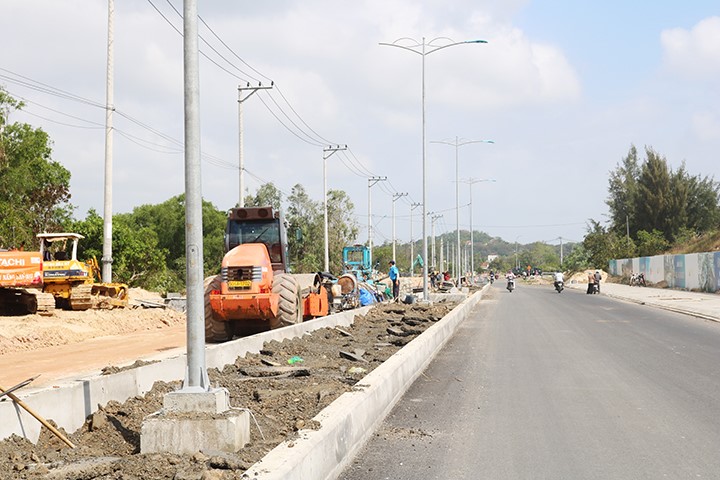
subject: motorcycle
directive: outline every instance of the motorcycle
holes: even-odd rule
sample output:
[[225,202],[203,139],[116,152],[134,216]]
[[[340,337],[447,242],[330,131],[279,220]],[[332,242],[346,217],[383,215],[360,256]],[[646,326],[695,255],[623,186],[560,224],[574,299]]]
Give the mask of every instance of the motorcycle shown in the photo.
[[555,290],[556,288],[557,293],[561,293],[563,291],[564,287],[564,282],[560,281],[556,281],[558,282],[554,282]]
[[642,273],[636,274],[634,272],[631,276],[630,281],[630,286],[646,286],[646,283],[644,274]]
[[490,278],[490,284],[492,285],[494,282],[495,277],[492,273],[489,278]]
[[506,287],[509,292],[512,293],[512,292],[515,288],[515,283],[514,279],[508,279],[507,282],[507,287]]

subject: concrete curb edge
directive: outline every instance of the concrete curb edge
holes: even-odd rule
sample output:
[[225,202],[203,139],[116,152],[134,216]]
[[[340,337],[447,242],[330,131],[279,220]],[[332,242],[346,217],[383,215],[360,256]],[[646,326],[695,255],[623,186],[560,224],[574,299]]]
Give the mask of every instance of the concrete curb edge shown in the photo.
[[295,480],[318,479],[332,479],[337,477],[371,436],[397,402],[455,332],[458,326],[468,315],[470,311],[481,299],[487,286],[464,301],[449,314],[428,329],[357,383],[360,390],[343,394],[314,418],[323,426],[318,430],[302,430],[299,439],[282,443],[245,472],[243,478],[268,480],[273,479]]

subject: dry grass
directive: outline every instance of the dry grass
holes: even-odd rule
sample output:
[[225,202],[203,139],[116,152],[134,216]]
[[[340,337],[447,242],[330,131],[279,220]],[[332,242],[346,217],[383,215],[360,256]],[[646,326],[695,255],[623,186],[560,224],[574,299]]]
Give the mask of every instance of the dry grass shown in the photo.
[[674,246],[671,250],[666,253],[670,254],[682,254],[697,253],[719,251],[720,249],[720,230],[713,232],[709,232],[696,237],[684,244]]

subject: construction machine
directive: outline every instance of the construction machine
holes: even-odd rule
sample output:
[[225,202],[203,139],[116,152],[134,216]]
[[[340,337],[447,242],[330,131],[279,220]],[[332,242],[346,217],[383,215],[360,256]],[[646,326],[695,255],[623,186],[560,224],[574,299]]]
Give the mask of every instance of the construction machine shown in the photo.
[[343,274],[353,274],[359,282],[364,282],[371,280],[372,268],[370,261],[370,250],[367,246],[359,244],[343,247],[342,257],[343,261]]
[[295,324],[307,319],[328,315],[329,295],[322,274],[291,274],[289,270],[286,224],[280,211],[268,206],[264,207],[242,207],[229,210],[224,239],[226,253],[222,261],[221,274],[205,278],[205,319],[206,341],[221,342],[230,340],[233,336]]
[[51,313],[55,307],[54,296],[42,292],[42,275],[43,269],[42,254],[36,251],[1,250],[0,255],[0,315],[20,315],[30,313]]
[[361,290],[367,291],[378,302],[385,300],[385,285],[377,280],[373,274],[373,267],[370,260],[370,251],[369,247],[359,244],[343,247],[342,257],[343,263],[343,273],[338,279],[338,284],[342,286],[343,302],[349,305],[353,304],[362,305],[368,300],[361,301]]
[[86,310],[90,308],[110,308],[127,306],[127,295],[128,285],[120,283],[100,283],[100,271],[96,258],[92,258],[84,262],[77,259],[78,242],[85,237],[76,233],[41,233],[36,236],[40,239],[40,251],[43,261],[43,292],[53,294],[58,307],[74,310]]

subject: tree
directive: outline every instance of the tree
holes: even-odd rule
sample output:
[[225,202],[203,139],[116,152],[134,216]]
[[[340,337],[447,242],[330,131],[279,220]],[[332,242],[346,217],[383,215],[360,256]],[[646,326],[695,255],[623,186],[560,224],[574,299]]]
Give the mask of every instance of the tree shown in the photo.
[[564,259],[563,269],[572,272],[578,272],[590,268],[589,254],[582,244],[581,244],[572,249],[572,251]]
[[636,206],[636,213],[638,229],[649,231],[656,229],[668,235],[668,221],[667,217],[670,212],[671,198],[672,194],[670,173],[666,161],[654,152],[648,148],[648,156],[646,162],[642,165],[640,175],[638,179],[638,188],[639,200]]
[[[639,176],[640,170],[638,163],[636,146],[632,145],[626,157],[622,161],[622,165],[618,166],[615,171],[610,172],[608,189],[609,193],[609,198],[605,201],[610,210],[610,216],[612,220],[612,225],[611,230],[619,234],[624,233],[629,226],[631,213],[632,215],[632,221],[635,222],[634,210],[637,202],[638,190],[638,185],[637,180]],[[633,228],[630,230],[634,233],[637,229]]]
[[688,229],[699,235],[716,227],[720,220],[720,186],[710,177],[693,176],[688,173],[684,162],[678,170],[673,172],[666,159],[649,147],[645,148],[646,157],[642,164],[638,165],[637,150],[633,145],[620,166],[610,174],[607,203],[610,209],[611,224],[609,231],[621,236],[628,225],[630,236],[635,237],[639,231],[651,232],[655,230],[660,231],[668,242],[676,242],[680,236],[687,236]]
[[[134,209],[131,215],[129,223],[139,230],[146,227],[154,231],[158,242],[158,247],[167,251],[166,262],[167,269],[173,271],[177,274],[180,283],[184,286],[186,277],[185,266],[186,247],[185,238],[185,195],[181,194],[157,205],[143,205]],[[219,273],[220,267],[224,253],[224,233],[226,221],[226,214],[218,209],[211,203],[203,200],[202,204],[203,226],[203,251],[204,271],[205,275]]]
[[638,245],[637,247],[638,255],[642,257],[661,254],[667,250],[670,244],[665,238],[662,232],[655,230],[648,232],[644,230],[638,231]]
[[288,239],[290,263],[293,270],[297,273],[318,271],[323,268],[324,256],[324,237],[321,204],[311,199],[302,185],[298,184],[292,188],[291,194],[288,198],[289,204],[286,217],[289,225]]
[[529,262],[528,264],[535,268],[538,268],[543,271],[552,271],[559,270],[560,264],[559,254],[554,246],[546,244],[542,242],[535,242],[532,246],[529,252]]
[[[167,269],[165,262],[168,251],[159,247],[157,235],[153,229],[148,227],[136,227],[131,214],[113,215],[113,272],[114,280],[118,282],[151,289],[170,290],[181,290],[183,286],[173,272]],[[103,246],[103,219],[96,211],[91,209],[85,220],[72,222],[69,229],[84,236],[78,247],[78,259],[101,258]]]
[[624,236],[620,236],[613,232],[607,230],[598,222],[591,219],[588,228],[588,233],[582,242],[582,246],[587,256],[587,267],[597,269],[607,269],[610,259],[625,258],[629,258],[634,252],[634,244],[629,244]]
[[328,204],[328,218],[330,271],[338,273],[343,271],[342,258],[342,251],[344,247],[350,245],[358,235],[359,228],[354,216],[354,205],[347,193],[341,190],[329,190],[327,202]]
[[696,176],[687,178],[688,188],[686,211],[687,213],[687,227],[699,234],[718,228],[720,224],[720,185],[714,181],[712,177],[702,177]]
[[[157,205],[142,205],[134,209],[132,213],[113,215],[113,279],[134,286],[163,291],[184,291],[186,282],[185,261],[185,195],[179,195]],[[218,210],[210,203],[203,201],[203,258],[205,275],[219,273],[224,251],[225,213]],[[103,233],[103,219],[92,209],[86,219],[72,223],[70,229],[85,236],[79,251],[80,258],[100,257],[102,253]]]
[[271,181],[260,186],[254,196],[250,195],[246,196],[244,200],[246,207],[272,206],[275,210],[280,210],[282,201],[282,193]]
[[36,245],[35,235],[43,231],[60,230],[62,224],[70,219],[73,208],[69,203],[70,195],[69,186],[71,173],[59,163],[51,159],[52,150],[50,146],[51,142],[46,132],[23,123],[10,123],[9,118],[12,111],[22,109],[23,103],[17,101],[0,88],[0,211],[4,213],[0,218],[0,246]]

